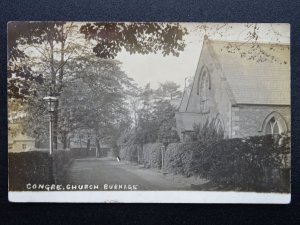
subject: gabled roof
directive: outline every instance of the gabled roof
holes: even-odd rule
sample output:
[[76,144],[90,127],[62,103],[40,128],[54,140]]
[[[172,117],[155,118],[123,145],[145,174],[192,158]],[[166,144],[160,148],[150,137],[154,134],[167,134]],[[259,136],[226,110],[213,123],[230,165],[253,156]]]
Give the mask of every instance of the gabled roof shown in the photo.
[[[204,40],[193,83],[190,90],[185,91],[180,104],[179,112],[199,112],[199,96],[196,95],[197,90],[193,90],[198,87],[195,83],[198,79],[199,74],[202,66],[202,61],[203,57],[211,57],[217,68],[221,68],[221,74],[219,74],[224,82],[225,88],[232,105],[241,104],[266,105],[290,105],[290,46],[286,44],[247,43],[210,40],[204,37]],[[264,56],[257,52],[263,52]]]
[[[261,43],[257,44],[233,42],[217,41],[208,40],[203,43],[208,45],[212,57],[216,59],[219,65],[222,69],[223,75],[227,82],[237,104],[280,105],[290,105],[290,45],[274,44],[269,44]],[[262,52],[266,55],[260,58],[261,54],[257,54]],[[242,57],[241,53],[245,53],[243,57]],[[255,57],[252,59],[248,58]]]

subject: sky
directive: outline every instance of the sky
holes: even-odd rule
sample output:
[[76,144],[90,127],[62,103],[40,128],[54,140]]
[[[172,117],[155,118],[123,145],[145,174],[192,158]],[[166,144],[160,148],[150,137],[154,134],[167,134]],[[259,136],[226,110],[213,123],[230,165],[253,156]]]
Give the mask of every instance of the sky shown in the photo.
[[[179,57],[171,55],[165,57],[161,54],[147,54],[149,55],[135,54],[132,55],[124,50],[119,53],[116,59],[120,61],[122,70],[130,77],[134,79],[134,81],[139,87],[143,87],[148,83],[150,83],[152,88],[158,88],[159,83],[163,83],[166,81],[172,81],[180,85],[181,89],[183,90],[185,83],[185,78],[194,76],[201,51],[204,35],[207,34],[210,38],[208,39],[217,40],[240,41],[245,42],[248,32],[253,30],[254,24],[228,23],[229,24],[219,23],[180,23],[183,27],[187,28],[189,34],[184,37],[186,48],[180,53]],[[271,43],[290,43],[290,28],[289,24],[267,24],[258,24],[259,30],[257,31],[259,36],[258,42]],[[29,55],[37,57],[39,60],[40,56],[35,48],[27,48],[26,50]],[[83,42],[86,41],[83,35],[79,36],[74,35],[73,39],[79,39]],[[74,25],[79,27],[87,22],[75,22]],[[250,28],[246,27],[250,24]]]
[[[124,51],[119,54],[116,59],[120,60],[123,64],[121,66],[128,76],[134,79],[139,86],[145,86],[149,81],[152,88],[157,88],[158,84],[167,81],[173,81],[180,85],[183,90],[186,77],[193,77],[196,70],[197,63],[200,56],[202,46],[203,38],[205,34],[204,29],[199,29],[200,26],[206,25],[206,29],[210,39],[217,40],[244,41],[251,28],[246,28],[245,24],[226,24],[228,25],[213,23],[182,23],[181,25],[188,29],[189,34],[185,36],[185,40],[186,46],[183,52],[177,57],[171,55],[165,57],[160,54],[154,54],[144,55],[138,54],[130,55],[129,53]],[[289,24],[259,24],[259,37],[258,41],[266,43],[290,43],[290,28]],[[213,33],[216,29],[220,28],[219,30],[222,36],[217,33]]]

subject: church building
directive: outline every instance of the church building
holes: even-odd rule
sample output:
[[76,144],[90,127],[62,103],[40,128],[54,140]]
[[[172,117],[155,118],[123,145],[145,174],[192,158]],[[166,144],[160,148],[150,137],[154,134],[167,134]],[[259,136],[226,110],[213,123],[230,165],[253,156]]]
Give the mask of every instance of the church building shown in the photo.
[[193,131],[194,124],[202,124],[208,120],[214,120],[216,130],[222,130],[225,138],[231,138],[262,135],[267,134],[277,134],[285,132],[290,132],[290,123],[291,119],[290,106],[290,46],[283,44],[249,43],[220,41],[211,40],[205,37],[193,82],[186,88],[180,104],[179,110],[176,114],[176,128],[183,142]]

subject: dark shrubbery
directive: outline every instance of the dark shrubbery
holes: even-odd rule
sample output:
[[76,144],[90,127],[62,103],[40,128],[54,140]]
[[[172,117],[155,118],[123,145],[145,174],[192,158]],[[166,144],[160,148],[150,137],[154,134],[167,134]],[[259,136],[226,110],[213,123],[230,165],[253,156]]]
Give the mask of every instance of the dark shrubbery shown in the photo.
[[190,176],[193,175],[191,168],[192,159],[193,157],[193,153],[196,149],[195,148],[197,147],[197,143],[172,143],[168,145],[167,149],[164,154],[164,170],[177,174],[182,174],[186,176]]
[[120,151],[120,158],[125,161],[134,162],[138,162],[143,164],[147,168],[160,168],[161,166],[161,149],[164,145],[160,143],[147,143],[149,144],[145,144],[142,146],[138,144],[127,145],[123,146],[122,147]]
[[[49,184],[49,165],[50,161],[48,152],[31,151],[33,152],[9,153],[9,191],[22,191],[26,190],[26,184],[30,183],[33,184]],[[54,173],[58,176],[62,175],[63,170],[66,165],[70,162],[70,151],[56,151],[54,155]]]
[[193,129],[194,131],[191,137],[191,141],[206,142],[217,141],[215,140],[223,139],[224,137],[224,131],[222,128],[222,126],[217,122],[221,122],[216,118],[210,118],[212,119],[207,119],[205,123],[201,124],[194,124]]
[[64,180],[65,172],[66,172],[65,170],[67,166],[68,166],[71,161],[73,157],[71,151],[65,150],[57,150],[59,151],[55,151],[54,158],[54,173],[57,179],[60,180],[62,177]]
[[150,144],[145,144],[143,147],[143,162],[145,167],[148,168],[153,168],[160,169],[161,167],[161,158],[162,160],[161,153],[161,148],[163,148],[163,144],[159,143],[148,143]]
[[26,184],[31,183],[35,183],[48,184],[49,172],[48,167],[49,169],[49,154],[45,152],[24,152],[20,153],[9,153],[9,191],[22,191],[26,189]]
[[[229,187],[246,191],[275,192],[289,192],[290,183],[289,180],[289,174],[283,174],[285,170],[289,170],[290,166],[286,160],[289,156],[290,146],[289,137],[282,136],[274,137],[270,136],[251,137],[244,139],[237,139],[221,140],[216,143],[209,146],[210,151],[209,155],[210,161],[207,167],[207,172],[205,175],[214,183]],[[193,169],[197,169],[196,165],[194,161]]]
[[166,170],[175,173],[179,173],[188,176],[192,175],[206,178],[222,189],[231,190],[267,192],[289,192],[290,186],[290,138],[286,136],[258,136],[256,137],[250,137],[242,139],[221,139],[213,141],[198,142],[175,144],[170,144],[165,154],[165,166]]

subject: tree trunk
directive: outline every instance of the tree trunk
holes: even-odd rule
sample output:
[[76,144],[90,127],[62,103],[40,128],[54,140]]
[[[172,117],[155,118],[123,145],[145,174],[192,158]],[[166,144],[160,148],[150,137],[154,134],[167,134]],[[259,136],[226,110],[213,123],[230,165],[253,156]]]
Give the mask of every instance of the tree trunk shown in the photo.
[[[51,77],[51,85],[52,85],[51,89],[53,89],[55,87],[56,83],[56,75],[54,65],[54,47],[53,40],[51,40],[49,41],[50,49],[50,61]],[[55,90],[51,90],[49,91],[53,91]],[[51,92],[50,94],[52,94]]]
[[86,151],[86,155],[87,157],[90,149],[90,138],[88,138],[87,143]]
[[39,141],[35,141],[35,148],[38,148],[36,149],[40,148],[40,146],[41,142]]
[[63,82],[64,68],[65,62],[66,64],[65,57],[65,45],[66,37],[64,37],[63,29],[64,30],[63,26],[62,25],[61,37],[60,41],[61,45],[60,48],[60,63],[59,68],[58,83],[57,94],[60,95],[62,91],[63,87]]
[[71,145],[70,147],[71,142],[71,138],[69,136],[67,139],[67,149],[68,147],[70,150]]
[[100,154],[101,150],[100,145],[100,140],[98,139],[96,139],[97,152],[96,155],[97,158],[100,158]]
[[68,137],[67,133],[64,132],[62,135],[63,149],[66,149],[68,145]]

